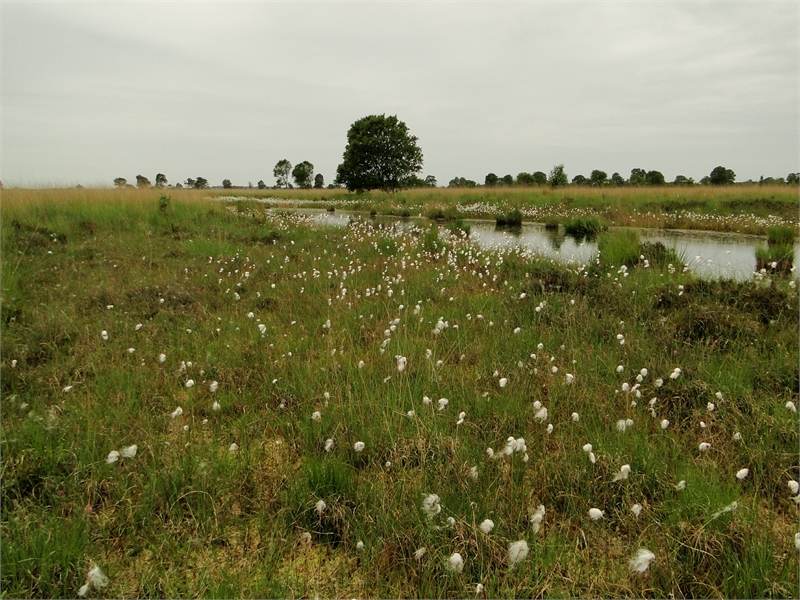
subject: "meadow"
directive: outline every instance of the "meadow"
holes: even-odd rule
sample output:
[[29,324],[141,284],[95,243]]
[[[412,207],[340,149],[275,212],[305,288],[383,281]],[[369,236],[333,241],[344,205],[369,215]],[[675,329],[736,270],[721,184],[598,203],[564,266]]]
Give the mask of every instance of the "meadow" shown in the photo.
[[336,228],[252,201],[212,201],[185,191],[5,190],[2,205],[2,597],[421,597],[797,597],[798,586],[800,471],[798,456],[798,299],[795,272],[757,275],[749,282],[697,279],[669,254],[625,236],[602,232],[600,259],[589,265],[560,265],[517,249],[482,251],[461,231],[430,226],[384,227],[367,218]]

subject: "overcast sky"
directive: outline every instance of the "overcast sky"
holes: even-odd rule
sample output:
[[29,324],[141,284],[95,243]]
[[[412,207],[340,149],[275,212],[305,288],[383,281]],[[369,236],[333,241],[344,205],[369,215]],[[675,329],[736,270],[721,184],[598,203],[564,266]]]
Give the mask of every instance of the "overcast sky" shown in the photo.
[[424,154],[423,176],[434,175],[441,186],[457,175],[483,182],[485,175],[545,171],[562,162],[569,177],[599,169],[628,177],[632,168],[657,169],[670,181],[679,174],[700,179],[719,164],[735,171],[738,181],[798,171],[798,4],[794,2],[478,2],[309,3],[107,2],[2,2],[2,181],[7,185],[111,185],[115,177],[166,175],[171,184],[201,175],[217,186],[226,177],[236,184],[276,183],[271,171],[278,160],[310,161],[330,184],[343,153],[350,124],[370,114],[395,115],[410,128]]

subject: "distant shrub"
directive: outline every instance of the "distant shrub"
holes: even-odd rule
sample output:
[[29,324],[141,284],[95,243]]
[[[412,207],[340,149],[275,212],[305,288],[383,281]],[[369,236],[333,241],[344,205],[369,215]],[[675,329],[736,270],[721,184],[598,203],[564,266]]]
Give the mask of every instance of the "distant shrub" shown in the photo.
[[519,227],[522,223],[522,213],[516,208],[514,208],[507,213],[502,215],[498,215],[496,219],[496,225],[502,227]]
[[769,246],[774,246],[793,245],[796,240],[796,232],[794,228],[785,226],[773,226],[768,228],[768,242]]
[[603,231],[607,230],[607,226],[601,222],[597,217],[575,217],[565,224],[565,231],[568,235],[584,237],[582,236],[592,237]]
[[634,230],[619,230],[605,233],[598,238],[598,249],[602,263],[607,266],[614,266],[618,267],[624,265],[628,267],[632,267],[639,262],[639,253],[640,243],[639,236]]
[[161,212],[166,212],[169,210],[171,202],[169,195],[161,195],[158,202],[158,207]]

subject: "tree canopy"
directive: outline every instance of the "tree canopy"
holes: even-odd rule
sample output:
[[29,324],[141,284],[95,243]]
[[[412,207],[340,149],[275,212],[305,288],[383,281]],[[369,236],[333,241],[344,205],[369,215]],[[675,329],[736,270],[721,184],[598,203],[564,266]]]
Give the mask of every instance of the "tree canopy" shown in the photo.
[[565,186],[568,184],[568,177],[564,169],[564,164],[560,164],[554,166],[550,173],[549,182],[551,187],[554,188]]
[[717,166],[712,171],[709,176],[710,183],[714,185],[724,185],[733,184],[736,176],[733,171],[722,166]]
[[286,188],[290,187],[289,178],[292,168],[291,163],[286,159],[282,159],[276,164],[273,170],[273,174],[276,179],[276,185],[280,188]]
[[291,173],[297,187],[304,188],[311,188],[314,174],[314,165],[308,161],[303,161],[295,166]]
[[423,158],[421,149],[417,145],[417,137],[410,135],[406,124],[398,120],[396,116],[371,115],[354,122],[347,134],[347,145],[343,154],[343,161],[338,167],[335,182],[346,186],[348,190],[361,192],[366,190],[377,189],[384,191],[394,191],[402,187],[403,182],[422,169]]

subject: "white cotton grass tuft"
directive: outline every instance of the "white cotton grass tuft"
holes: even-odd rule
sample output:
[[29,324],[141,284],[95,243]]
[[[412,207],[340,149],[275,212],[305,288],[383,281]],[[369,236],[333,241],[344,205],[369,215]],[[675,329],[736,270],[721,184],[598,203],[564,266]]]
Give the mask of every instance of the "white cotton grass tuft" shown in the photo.
[[447,570],[456,573],[461,573],[464,565],[464,561],[460,553],[456,552],[450,556],[446,564]]
[[316,422],[322,421],[321,420],[322,416],[320,412],[318,411],[314,411],[311,416],[311,419]]
[[726,513],[734,511],[738,508],[738,501],[734,501],[728,505],[724,507],[720,510],[713,514],[711,518],[714,519]]
[[543,521],[545,513],[545,505],[539,505],[536,510],[530,518],[532,530],[535,535],[540,531],[541,525]]
[[687,484],[685,480],[681,480],[676,484],[675,488],[677,491],[681,491],[685,489]]
[[743,468],[736,472],[736,478],[740,480],[743,480],[749,475],[750,471],[748,468]]
[[221,410],[221,406],[218,401],[215,400],[213,404],[212,405],[212,410],[216,412],[220,411]]
[[167,357],[166,356],[164,353],[160,353],[162,354],[159,354],[158,359],[160,363],[164,363],[165,362]]
[[486,519],[479,525],[479,529],[484,533],[488,535],[491,532],[495,525],[491,519]]
[[794,539],[796,548],[799,552],[800,550],[800,532],[796,532],[795,535]]
[[315,512],[320,516],[322,515],[327,506],[324,500],[321,499],[316,502],[315,507]]
[[183,414],[183,409],[179,405],[171,414],[171,418],[176,418],[181,415]]
[[102,339],[106,342],[109,338],[108,332],[106,330],[102,330],[100,334]]
[[573,383],[574,379],[574,375],[567,373],[566,376],[566,385],[570,385]]
[[484,590],[484,585],[481,583],[477,583],[476,586],[476,591],[475,589],[476,596],[478,596],[482,594]]
[[111,464],[118,461],[120,454],[117,450],[113,450],[111,451],[110,451],[106,458],[106,463]]
[[701,442],[698,447],[700,452],[706,452],[711,448],[711,444],[707,442]]
[[139,447],[135,444],[130,446],[125,447],[120,451],[120,455],[124,458],[132,458],[136,456]]
[[325,452],[329,452],[333,449],[334,445],[334,440],[330,438],[329,438],[325,440],[324,448]]
[[527,542],[524,540],[520,540],[510,544],[508,550],[508,557],[509,567],[513,567],[525,560],[529,552],[529,548]]
[[637,503],[636,503],[631,507],[631,511],[634,515],[634,516],[638,518],[641,513],[643,508],[641,504]]
[[670,375],[669,378],[673,380],[677,379],[682,373],[682,371],[680,368],[676,367]]
[[787,401],[785,404],[785,408],[789,410],[791,412],[796,413],[797,409],[795,403],[792,401]]
[[365,443],[361,441],[357,441],[356,443],[355,441],[354,448],[355,452],[361,452],[363,451],[365,447]]
[[73,390],[73,386],[71,385],[66,385],[62,390],[63,393],[69,393]]
[[624,370],[624,366],[622,365],[618,365],[616,368],[616,372],[618,373],[622,373]]
[[449,404],[449,400],[446,398],[440,398],[438,401],[439,410],[442,411]]
[[551,423],[547,425],[546,432],[547,434],[551,434],[553,432],[554,428],[553,424]]
[[364,545],[363,541],[359,540],[356,545],[356,550],[359,551],[363,550],[364,546]]
[[621,432],[625,432],[628,428],[632,427],[634,423],[632,419],[621,419],[616,422],[616,427],[617,431]]
[[508,382],[508,379],[504,377],[499,379],[498,383],[500,388],[505,388]]
[[235,442],[231,444],[229,448],[229,452],[235,452],[239,450],[239,445]]
[[579,413],[575,412],[574,411],[571,415],[572,421],[575,422],[579,422],[580,418]]
[[414,554],[414,558],[418,561],[420,561],[427,551],[427,547],[421,547],[416,550]]
[[469,473],[470,478],[474,480],[478,480],[478,470],[477,466],[474,466],[470,468]]
[[442,509],[439,496],[435,494],[429,494],[423,499],[421,508],[428,518],[431,519],[440,513]]
[[195,382],[193,379],[188,379],[185,383],[185,387],[187,388],[191,388],[194,386]]
[[84,597],[88,594],[89,590],[93,587],[98,590],[105,588],[108,584],[108,578],[102,571],[99,566],[95,565],[88,571],[86,582],[80,589],[77,596]]
[[588,512],[590,518],[595,521],[602,519],[604,516],[604,511],[601,510],[596,508],[590,508]]
[[591,443],[586,443],[582,448],[583,451],[587,453],[589,453],[593,451],[593,447]]
[[670,423],[667,419],[663,419],[660,424],[660,427],[663,429],[667,429]]
[[545,407],[540,407],[534,415],[534,418],[539,421],[543,422],[547,420],[548,416],[548,409]]
[[630,465],[626,464],[621,467],[619,472],[616,473],[613,479],[614,482],[623,480],[627,479],[630,475],[631,469]]
[[629,567],[631,572],[640,573],[647,571],[650,565],[656,558],[652,552],[644,548],[640,548],[637,553],[629,562]]
[[220,384],[216,381],[212,381],[209,386],[209,390],[211,393],[215,393],[218,389]]
[[799,482],[795,480],[791,480],[787,482],[787,484],[790,490],[793,495],[800,493],[800,483],[797,483]]

